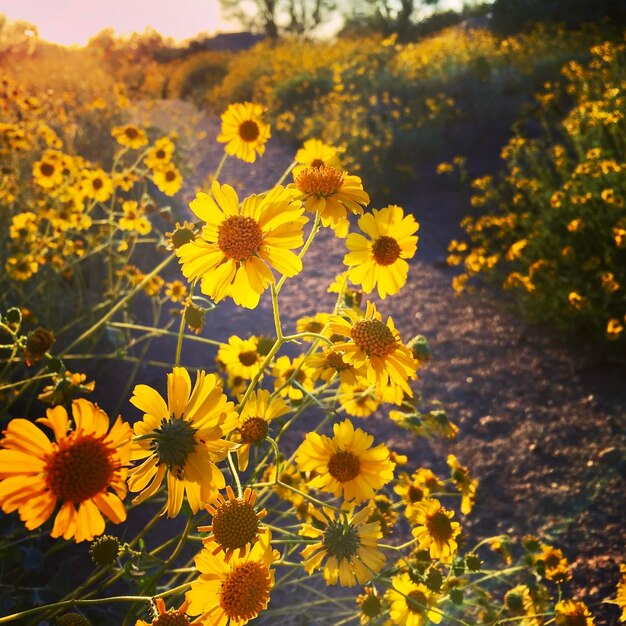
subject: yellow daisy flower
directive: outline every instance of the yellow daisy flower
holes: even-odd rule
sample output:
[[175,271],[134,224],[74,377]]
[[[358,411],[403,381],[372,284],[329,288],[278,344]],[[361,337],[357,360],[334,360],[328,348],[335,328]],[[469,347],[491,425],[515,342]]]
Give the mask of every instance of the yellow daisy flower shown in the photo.
[[620,622],[626,622],[626,564],[620,564],[621,579],[618,583],[616,589],[616,603],[622,611],[620,618]]
[[[281,397],[287,397],[293,401],[299,401],[305,396],[300,386],[309,392],[313,391],[314,387],[313,375],[314,371],[309,365],[304,356],[295,357],[292,361],[288,356],[284,355],[276,360],[271,374],[275,377],[274,385]],[[292,384],[287,384],[293,376],[293,381],[297,382],[299,386]]]
[[540,626],[543,621],[542,617],[537,617],[536,614],[543,612],[542,607],[536,605],[531,589],[526,585],[517,585],[505,594],[504,599],[506,607],[512,615],[520,618],[515,622],[522,626]]
[[64,179],[63,174],[63,162],[60,153],[51,150],[47,150],[43,155],[41,160],[34,163],[32,173],[36,183],[41,187],[45,189],[51,189],[62,184]]
[[174,303],[184,303],[188,296],[187,288],[185,284],[178,280],[174,280],[174,281],[166,283],[165,295]]
[[185,613],[189,603],[186,600],[177,610],[173,609],[166,610],[165,604],[162,598],[157,598],[153,600],[155,617],[149,623],[141,619],[137,620],[135,626],[186,626],[192,623]]
[[[309,332],[311,333],[322,334],[327,326],[331,316],[329,313],[320,312],[312,316],[305,316],[298,319],[296,323],[296,329],[298,333]],[[314,337],[304,337],[303,341],[313,341]],[[324,336],[329,335],[326,332]]]
[[175,150],[175,144],[167,137],[162,137],[155,141],[155,144],[147,152],[144,162],[151,170],[160,170],[165,168],[170,161]]
[[111,179],[106,172],[101,169],[97,169],[92,171],[84,171],[82,185],[83,192],[86,197],[101,202],[105,202],[109,199],[113,192],[113,184]]
[[248,466],[249,453],[252,446],[258,446],[266,439],[270,421],[289,412],[291,408],[279,397],[272,398],[268,390],[258,390],[251,393],[239,416],[237,425],[233,432],[233,440],[241,445],[237,449],[238,466],[241,471],[245,471]]
[[253,545],[267,528],[260,526],[260,521],[268,512],[264,509],[258,512],[254,505],[256,498],[256,494],[251,488],[246,488],[241,498],[236,497],[231,487],[227,485],[226,489],[227,499],[218,492],[205,508],[212,515],[212,524],[198,527],[198,532],[207,532],[211,534],[202,540],[205,548],[215,555],[223,551],[227,563],[238,549],[240,558],[245,556],[246,549]]
[[537,562],[539,573],[552,582],[559,584],[569,581],[572,577],[569,568],[568,561],[561,550],[553,547],[544,543],[540,543],[541,552],[537,557]]
[[579,601],[577,602],[570,600],[562,600],[555,605],[555,623],[559,626],[594,626],[595,620],[584,603]]
[[168,196],[174,196],[181,188],[183,180],[180,172],[174,164],[170,162],[162,168],[154,170],[152,178],[154,183],[160,191]]
[[355,385],[340,385],[338,392],[337,398],[342,408],[348,415],[361,418],[368,417],[374,413],[380,405],[380,401],[377,397],[375,391],[375,387],[363,378],[358,380]]
[[265,144],[270,137],[270,126],[262,121],[264,109],[262,105],[249,102],[230,104],[221,117],[222,124],[220,133],[217,138],[218,142],[225,143],[225,153],[252,164],[256,159],[256,155],[263,156],[265,149]]
[[411,214],[405,216],[400,206],[391,205],[385,208],[363,215],[358,221],[359,228],[368,238],[358,233],[351,233],[345,242],[349,252],[344,258],[344,264],[350,266],[348,277],[354,284],[361,285],[364,292],[370,294],[376,286],[379,295],[383,300],[388,295],[395,295],[406,282],[409,266],[405,259],[411,259],[416,253],[418,237],[413,234],[418,230],[419,225]]
[[296,153],[295,158],[297,164],[293,169],[293,173],[294,177],[307,167],[315,167],[328,166],[340,170],[342,169],[341,163],[338,157],[338,153],[337,149],[317,139],[308,139]]
[[301,472],[315,471],[317,475],[309,481],[309,487],[332,493],[336,496],[357,503],[374,497],[376,491],[393,479],[393,472],[395,465],[389,458],[389,450],[383,443],[372,448],[374,437],[358,428],[356,430],[347,418],[342,422],[333,426],[334,438],[309,432],[296,452],[296,462]]
[[0,503],[5,514],[17,510],[28,531],[38,528],[52,516],[56,507],[60,504],[51,533],[52,537],[74,538],[76,542],[91,541],[106,530],[102,513],[116,524],[126,520],[126,511],[122,501],[126,494],[125,480],[131,452],[131,428],[119,416],[109,431],[110,421],[105,412],[96,405],[82,398],[72,402],[73,430],[67,411],[61,405],[47,410],[46,417],[36,420],[53,431],[56,440],[51,442],[46,435],[29,420],[18,418],[9,422],[1,442],[0,457]]
[[478,481],[470,477],[468,468],[460,464],[454,455],[450,454],[447,459],[447,463],[451,470],[451,478],[457,487],[462,496],[461,505],[461,512],[465,515],[470,513],[474,505],[476,498],[476,490],[478,485]]
[[200,573],[198,579],[191,583],[191,588],[185,596],[189,604],[187,614],[198,617],[195,621],[213,626],[242,626],[259,615],[268,606],[271,590],[274,585],[274,571],[270,567],[280,556],[278,551],[273,551],[270,544],[272,534],[268,531],[259,536],[258,540],[243,556],[235,555],[227,562],[221,555],[214,555],[205,547],[195,559],[195,564]]
[[368,302],[365,314],[353,309],[344,309],[341,315],[334,316],[331,321],[331,330],[343,336],[349,337],[350,341],[336,344],[336,348],[343,351],[345,361],[357,367],[367,365],[367,379],[381,388],[390,381],[401,388],[411,398],[413,394],[407,380],[417,378],[416,374],[419,364],[407,346],[402,343],[391,318],[385,324],[373,304]]
[[351,587],[357,584],[364,584],[377,574],[384,566],[386,559],[383,553],[378,550],[378,540],[382,538],[379,522],[367,522],[372,510],[368,505],[355,515],[353,506],[336,518],[334,511],[329,509],[321,512],[310,506],[309,511],[313,519],[313,523],[304,523],[298,534],[317,541],[306,546],[301,553],[304,560],[304,569],[310,574],[321,568],[324,561],[323,577],[328,585],[338,584]]
[[303,226],[307,220],[303,216],[299,202],[294,202],[293,194],[279,185],[264,196],[251,196],[245,199],[241,207],[236,193],[232,187],[214,182],[212,189],[213,197],[200,192],[189,206],[195,215],[206,222],[201,237],[177,248],[183,273],[188,280],[201,280],[201,291],[218,302],[230,295],[237,304],[254,309],[258,304],[261,295],[268,285],[275,282],[271,267],[291,278],[302,270],[302,262],[292,250],[303,245]]
[[364,593],[357,596],[356,601],[359,608],[359,615],[361,625],[366,625],[372,623],[382,615],[384,609],[383,598],[380,596],[375,588],[371,586],[366,586],[364,589]]
[[254,337],[244,340],[234,335],[229,337],[228,344],[223,344],[219,349],[217,355],[217,361],[226,371],[230,376],[239,376],[245,379],[250,380],[257,374],[264,359],[264,358],[258,351],[258,338]]
[[390,615],[392,623],[403,626],[425,626],[430,622],[437,624],[440,623],[444,614],[437,606],[437,597],[422,583],[413,582],[408,573],[402,573],[392,579],[391,587],[386,591],[385,598],[390,604]]
[[144,413],[143,420],[134,424],[133,460],[142,460],[141,464],[130,470],[129,490],[140,493],[133,501],[136,505],[154,495],[166,477],[168,495],[165,511],[170,518],[176,516],[180,510],[185,492],[191,509],[195,514],[214,492],[225,487],[224,476],[215,463],[224,459],[229,451],[237,445],[221,439],[235,427],[237,418],[232,402],[228,402],[217,376],[199,370],[192,390],[191,380],[186,368],[174,367],[167,377],[167,403],[156,390],[144,384],[135,386],[130,402]]
[[142,235],[146,235],[152,230],[152,226],[150,222],[145,216],[143,207],[139,207],[137,201],[129,200],[123,202],[122,207],[124,214],[119,220],[118,225],[121,230],[129,231],[135,231]]
[[446,563],[450,562],[458,547],[456,539],[461,532],[460,523],[450,521],[454,515],[453,511],[446,510],[438,500],[428,498],[414,505],[411,520],[418,525],[412,531],[413,536],[418,539],[420,548],[429,551],[431,557]]
[[357,386],[361,380],[365,378],[366,370],[363,366],[358,368],[344,360],[342,351],[333,347],[329,347],[307,358],[307,365],[313,369],[312,377],[314,381],[321,379],[328,383],[337,374],[341,385]]
[[113,127],[111,134],[120,145],[133,149],[137,149],[147,145],[148,139],[145,131],[133,124],[128,124],[126,125]]
[[370,199],[368,194],[363,190],[361,178],[352,176],[333,167],[323,165],[318,167],[307,167],[295,176],[294,182],[288,186],[300,192],[298,196],[304,203],[307,210],[313,213],[319,212],[323,226],[334,228],[339,236],[346,236],[348,224],[347,218],[351,214],[363,215],[363,207],[369,204]]

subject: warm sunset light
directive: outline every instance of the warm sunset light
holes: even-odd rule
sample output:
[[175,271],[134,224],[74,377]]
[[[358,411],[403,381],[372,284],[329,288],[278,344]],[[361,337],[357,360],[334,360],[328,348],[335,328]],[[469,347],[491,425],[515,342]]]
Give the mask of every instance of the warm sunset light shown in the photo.
[[134,32],[142,32],[149,27],[164,35],[179,40],[190,38],[201,32],[211,33],[238,30],[237,25],[226,21],[221,17],[218,0],[178,0],[174,2],[163,0],[60,0],[49,2],[38,0],[0,0],[0,14],[4,14],[11,20],[25,20],[37,25],[40,37],[52,42],[67,45],[76,44],[83,45],[97,33],[108,27],[113,27],[118,35],[125,35]]

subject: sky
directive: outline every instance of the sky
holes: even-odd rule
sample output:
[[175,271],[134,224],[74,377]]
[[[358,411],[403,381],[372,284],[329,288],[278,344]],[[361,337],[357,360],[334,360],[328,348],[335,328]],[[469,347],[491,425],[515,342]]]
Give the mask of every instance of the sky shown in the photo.
[[0,0],[0,14],[4,14],[11,20],[25,20],[37,26],[41,38],[57,43],[68,45],[75,44],[83,45],[93,36],[107,27],[113,27],[118,35],[125,35],[134,32],[142,33],[148,27],[152,27],[163,35],[182,40],[192,37],[201,32],[213,33],[239,30],[237,26],[221,18],[218,0]]

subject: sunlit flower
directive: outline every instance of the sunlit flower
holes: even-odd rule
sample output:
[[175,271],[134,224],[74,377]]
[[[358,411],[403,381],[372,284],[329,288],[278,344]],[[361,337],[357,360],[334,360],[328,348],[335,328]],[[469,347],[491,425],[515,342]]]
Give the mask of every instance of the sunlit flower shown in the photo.
[[135,626],[187,626],[191,623],[186,614],[186,610],[189,604],[186,600],[178,609],[166,609],[165,604],[162,598],[156,598],[154,601],[154,619],[149,622],[142,620],[137,620]]
[[127,231],[135,231],[142,235],[146,235],[152,230],[152,226],[150,222],[145,216],[143,208],[138,205],[137,201],[129,200],[123,202],[122,207],[124,214],[119,220],[119,229]]
[[169,196],[173,196],[180,190],[183,181],[181,173],[175,165],[171,162],[159,169],[154,170],[152,178],[154,183],[161,192]]
[[616,600],[617,606],[621,609],[622,613],[620,617],[620,622],[626,622],[626,564],[620,564],[620,568],[621,578],[617,585],[616,590]]
[[537,557],[537,567],[541,574],[547,579],[558,584],[564,583],[571,579],[571,575],[567,558],[563,554],[562,550],[541,542],[540,546],[541,552]]
[[260,535],[257,542],[241,556],[236,554],[227,562],[220,554],[214,555],[205,547],[195,559],[195,564],[200,573],[199,578],[191,583],[191,588],[186,595],[189,606],[186,613],[193,616],[199,615],[196,621],[213,626],[242,626],[255,617],[267,607],[274,582],[274,571],[270,567],[279,557],[278,551],[273,551],[270,544],[271,536],[269,530]]
[[329,166],[323,165],[318,167],[307,167],[295,176],[294,183],[288,186],[299,191],[299,197],[304,202],[306,210],[314,213],[319,212],[323,226],[334,228],[339,236],[346,236],[348,224],[347,218],[351,214],[362,215],[364,208],[369,202],[369,196],[363,189],[361,179]]
[[254,337],[245,340],[235,335],[229,337],[228,344],[222,344],[219,349],[217,355],[217,361],[226,371],[229,375],[238,376],[248,380],[252,379],[258,372],[262,363],[264,358],[258,351],[258,338]]
[[349,341],[336,344],[336,348],[343,351],[345,361],[359,367],[366,364],[368,381],[385,386],[390,380],[412,398],[412,393],[407,379],[415,379],[419,363],[412,355],[409,349],[402,343],[391,318],[385,324],[373,304],[368,301],[366,314],[350,309],[343,309],[340,315],[334,316],[331,322],[331,330],[343,336],[350,337]]
[[83,174],[83,183],[82,188],[86,197],[99,202],[104,202],[108,200],[113,192],[113,184],[111,178],[101,169],[97,169],[92,171],[85,171]]
[[253,163],[256,159],[256,155],[263,156],[265,149],[265,144],[270,137],[270,126],[262,121],[264,109],[262,105],[249,102],[230,104],[221,117],[222,124],[220,133],[217,138],[218,142],[225,143],[225,150],[227,154],[234,156],[246,162]]
[[301,400],[304,396],[303,389],[308,392],[313,391],[314,387],[313,375],[314,371],[310,366],[304,356],[295,357],[292,361],[287,355],[283,355],[276,360],[271,374],[276,378],[274,384],[276,389],[282,397],[287,397],[291,400],[296,401]]
[[156,140],[154,146],[147,151],[144,162],[151,170],[160,170],[165,168],[170,161],[175,150],[175,144],[167,137],[163,137]]
[[457,487],[462,496],[461,503],[461,512],[465,515],[470,513],[474,505],[476,497],[476,491],[478,484],[477,480],[471,478],[468,468],[460,464],[455,456],[450,454],[447,459],[447,463],[451,470],[451,478]]
[[424,626],[431,622],[436,624],[440,623],[444,614],[437,606],[437,597],[425,584],[412,581],[409,573],[402,573],[392,578],[391,585],[384,597],[390,604],[390,616],[393,623],[402,626]]
[[579,601],[565,600],[560,600],[555,606],[555,614],[554,612],[555,623],[559,626],[594,626],[595,620],[584,603]]
[[407,280],[408,264],[405,259],[411,259],[416,252],[418,237],[413,235],[420,227],[411,214],[405,216],[400,206],[391,205],[379,211],[375,209],[361,217],[358,222],[359,227],[367,237],[357,233],[349,233],[346,243],[349,253],[344,256],[344,264],[350,266],[348,277],[354,284],[361,285],[364,292],[370,294],[376,286],[380,298],[397,293]]
[[304,560],[304,569],[310,574],[323,566],[323,576],[327,584],[338,584],[351,587],[357,584],[364,584],[378,573],[385,564],[385,556],[378,548],[378,540],[382,538],[379,522],[367,522],[371,512],[369,505],[354,515],[354,506],[348,511],[343,511],[337,518],[333,510],[328,509],[321,512],[310,505],[309,510],[314,522],[303,524],[299,534],[317,541],[306,546],[301,553]]
[[60,153],[49,150],[43,154],[42,158],[33,164],[33,177],[38,185],[47,190],[60,185],[63,181],[63,162]]
[[340,170],[342,169],[337,149],[317,139],[308,139],[296,153],[295,158],[297,165],[292,169],[294,177],[307,167],[319,167],[323,165],[331,167]]
[[243,557],[247,549],[253,545],[260,537],[260,533],[265,532],[268,528],[260,526],[260,521],[268,512],[264,509],[259,511],[255,508],[256,494],[252,489],[246,488],[242,497],[236,497],[231,487],[226,486],[226,499],[219,491],[205,507],[212,517],[212,524],[198,527],[198,531],[211,533],[203,541],[204,547],[214,555],[223,552],[226,563],[230,560],[237,550],[239,550],[239,556]]
[[22,281],[27,280],[35,274],[39,268],[39,262],[31,255],[22,255],[17,257],[8,257],[5,266],[7,275],[16,280]]
[[303,244],[303,226],[306,220],[299,202],[294,202],[292,193],[279,186],[263,196],[251,196],[245,199],[241,207],[236,193],[232,187],[214,182],[212,189],[213,197],[200,192],[190,204],[191,210],[206,223],[201,237],[184,245],[177,249],[183,273],[189,281],[201,280],[201,291],[218,302],[230,295],[236,303],[248,308],[255,308],[264,290],[276,280],[270,268],[274,268],[290,278],[302,270],[302,262],[292,250]]
[[365,379],[360,379],[353,385],[340,385],[338,391],[337,397],[343,410],[345,410],[348,415],[363,418],[370,416],[379,408],[380,401],[376,395],[374,386]]
[[111,134],[120,145],[128,147],[132,149],[137,149],[147,145],[148,139],[145,131],[133,124],[128,124],[126,125],[113,127]]
[[380,596],[373,586],[366,586],[363,593],[356,597],[356,602],[360,609],[359,616],[361,625],[366,625],[372,623],[383,613],[384,607],[384,598]]
[[217,376],[199,370],[193,388],[187,370],[181,367],[174,367],[167,377],[167,403],[156,390],[146,385],[136,385],[130,402],[144,413],[143,420],[134,424],[133,460],[142,460],[141,464],[130,470],[129,490],[141,493],[132,501],[139,504],[154,495],[166,477],[168,495],[165,511],[170,518],[176,516],[180,510],[185,492],[191,509],[195,514],[214,492],[225,487],[224,476],[215,463],[222,460],[236,445],[221,438],[236,426],[237,415],[233,409],[233,402],[228,402]]
[[186,285],[182,282],[178,280],[176,280],[166,283],[165,295],[174,303],[183,303],[187,299],[188,293]]
[[394,464],[390,461],[388,448],[383,444],[372,447],[374,437],[358,428],[355,429],[350,421],[347,419],[333,426],[334,438],[312,432],[308,433],[296,453],[296,462],[300,471],[315,471],[316,475],[309,482],[309,487],[329,492],[336,496],[357,503],[374,497],[376,491],[393,479]]
[[269,428],[269,422],[289,412],[289,406],[279,397],[272,398],[269,391],[260,389],[251,393],[239,416],[237,425],[233,432],[233,440],[240,444],[237,450],[238,466],[241,471],[245,471],[248,466],[249,453],[252,447],[257,446],[266,440]]
[[366,374],[366,369],[362,366],[358,368],[344,360],[342,351],[333,347],[329,347],[308,357],[307,363],[313,370],[312,376],[313,380],[321,379],[328,383],[333,377],[337,375],[341,384],[354,386],[359,384],[360,380],[364,379]]
[[17,510],[28,531],[38,528],[52,516],[57,505],[62,505],[56,515],[51,536],[80,541],[91,540],[105,531],[103,514],[116,524],[126,520],[126,511],[122,501],[126,493],[125,479],[131,452],[131,428],[119,416],[109,431],[110,421],[105,412],[96,405],[82,398],[72,402],[73,429],[66,409],[61,406],[47,410],[45,418],[40,418],[36,421],[50,428],[56,439],[53,443],[31,421],[19,418],[9,422],[1,442],[0,457],[0,498],[3,512],[10,513]]
[[418,539],[420,548],[429,551],[431,557],[447,563],[451,561],[458,548],[457,537],[461,531],[459,523],[451,521],[455,513],[444,508],[438,500],[427,498],[414,505],[414,513],[411,520],[417,525],[412,531],[413,536]]

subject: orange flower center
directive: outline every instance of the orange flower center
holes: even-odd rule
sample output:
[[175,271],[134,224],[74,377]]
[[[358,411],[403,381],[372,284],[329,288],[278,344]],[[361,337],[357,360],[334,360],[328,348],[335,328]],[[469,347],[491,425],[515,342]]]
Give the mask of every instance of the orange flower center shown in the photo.
[[230,550],[243,549],[256,538],[259,522],[256,509],[248,502],[238,498],[226,501],[217,508],[212,524],[212,531],[214,539],[225,551]]
[[395,238],[387,236],[381,236],[373,243],[372,251],[374,259],[379,265],[386,266],[393,264],[400,256],[401,250],[399,245]]
[[260,417],[251,417],[246,419],[240,429],[240,434],[243,442],[250,444],[259,444],[266,437],[268,430],[268,422]]
[[346,482],[351,480],[359,475],[360,467],[360,462],[357,456],[348,451],[338,451],[331,456],[328,463],[328,470],[331,475],[340,482]]
[[58,449],[48,455],[45,470],[47,486],[60,501],[78,504],[95,496],[108,487],[112,479],[116,467],[113,460],[113,450],[99,438],[92,435],[70,437],[59,442]]
[[385,357],[394,351],[397,346],[396,340],[390,328],[385,325],[382,321],[375,319],[364,319],[355,323],[351,332],[351,337],[356,345],[369,356],[374,356]]
[[255,121],[251,120],[246,120],[240,124],[239,129],[239,134],[241,139],[246,142],[252,142],[256,141],[260,134],[259,126]]
[[297,189],[307,196],[312,196],[328,198],[341,190],[346,174],[332,167],[323,164],[317,167],[313,166],[304,169],[297,175],[294,182]]
[[343,370],[350,369],[351,366],[344,361],[341,353],[331,350],[326,355],[326,361],[327,365],[339,371]]
[[439,510],[426,518],[426,527],[429,533],[434,540],[439,543],[444,543],[451,539],[453,535],[453,529],[450,520],[443,510]]
[[251,366],[258,362],[259,356],[258,351],[251,351],[241,352],[238,357],[241,364],[245,366]]
[[187,616],[183,613],[173,610],[169,610],[160,615],[154,620],[151,622],[151,626],[188,626],[190,622]]
[[269,570],[263,563],[255,561],[249,561],[234,568],[223,582],[220,592],[220,604],[226,616],[232,620],[249,620],[253,618],[267,606],[271,584]]
[[258,252],[263,242],[263,234],[258,222],[252,218],[236,215],[226,218],[219,227],[218,238],[218,246],[227,257],[235,261],[241,262],[248,259]]
[[427,598],[425,594],[421,591],[416,589],[410,591],[407,595],[405,599],[406,604],[409,610],[413,613],[423,613],[427,604]]
[[42,175],[47,177],[52,176],[55,170],[54,166],[51,164],[47,162],[43,163],[42,163],[40,167],[40,171]]

